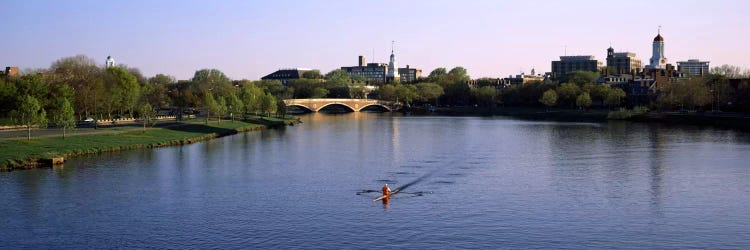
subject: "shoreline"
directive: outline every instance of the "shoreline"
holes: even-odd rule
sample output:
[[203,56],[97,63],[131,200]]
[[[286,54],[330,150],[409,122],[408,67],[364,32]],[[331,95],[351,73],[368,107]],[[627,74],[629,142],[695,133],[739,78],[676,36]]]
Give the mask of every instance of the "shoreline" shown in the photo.
[[653,111],[642,114],[631,113],[630,116],[622,118],[609,118],[609,113],[618,111],[594,109],[584,111],[573,109],[563,109],[557,108],[548,110],[544,108],[532,107],[453,107],[445,108],[441,107],[433,112],[429,112],[424,109],[412,109],[410,112],[421,115],[429,114],[450,116],[505,116],[523,119],[534,120],[544,120],[566,122],[591,122],[626,121],[644,123],[656,123],[678,125],[707,126],[714,126],[720,128],[725,128],[745,130],[750,130],[750,114],[736,113],[686,112],[655,112]]
[[[87,155],[124,151],[128,150],[174,146],[190,144],[251,131],[257,131],[294,125],[300,123],[298,118],[276,119],[260,118],[242,121],[232,121],[226,120],[220,123],[212,122],[208,124],[200,123],[185,123],[178,126],[161,128],[151,128],[145,131],[131,131],[117,134],[95,135],[81,135],[64,139],[60,137],[39,139],[6,141],[0,148],[4,151],[10,151],[9,148],[14,147],[19,151],[9,156],[7,154],[0,156],[0,172],[5,172],[46,167],[53,167],[53,162],[59,162],[61,158],[67,159]],[[76,147],[75,143],[81,141],[86,142],[86,139],[92,139],[92,144]],[[124,141],[115,141],[120,139]]]

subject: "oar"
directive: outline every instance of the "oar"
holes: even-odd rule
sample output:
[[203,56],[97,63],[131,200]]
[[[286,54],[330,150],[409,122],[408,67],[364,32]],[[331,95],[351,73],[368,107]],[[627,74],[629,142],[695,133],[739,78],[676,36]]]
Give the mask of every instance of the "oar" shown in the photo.
[[397,189],[387,195],[383,195],[373,200],[373,202],[374,202],[384,199],[388,198],[393,195],[401,191],[400,189]]
[[433,174],[438,170],[436,169],[420,177],[415,180],[400,187],[391,192],[390,194],[381,196],[373,200],[373,202],[387,198],[394,194],[395,194],[415,184],[420,182]]

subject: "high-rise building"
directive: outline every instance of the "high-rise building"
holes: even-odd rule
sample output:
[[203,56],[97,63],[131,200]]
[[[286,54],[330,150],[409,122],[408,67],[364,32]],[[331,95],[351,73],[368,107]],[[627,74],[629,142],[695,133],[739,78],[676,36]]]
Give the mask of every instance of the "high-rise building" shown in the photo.
[[113,67],[115,66],[115,62],[112,56],[110,54],[108,57],[107,55],[105,67],[108,68]]
[[635,53],[629,52],[614,52],[614,49],[611,47],[607,49],[607,56],[606,60],[607,68],[615,71],[607,73],[617,75],[624,74],[628,74],[634,71],[639,71],[642,69],[642,65],[641,60],[637,58]]
[[660,29],[657,35],[653,40],[652,49],[652,56],[650,60],[650,64],[648,66],[649,69],[666,69],[667,60],[665,56],[664,45],[664,38],[660,34]]
[[690,76],[702,76],[709,73],[709,61],[701,61],[697,59],[690,59],[687,61],[677,61],[677,68],[679,72],[687,74]]
[[602,67],[602,62],[595,59],[595,57],[591,55],[585,55],[581,56],[560,56],[560,61],[553,61],[551,66],[553,75],[553,77],[559,80],[566,80],[566,75],[573,71],[587,71],[598,72]]

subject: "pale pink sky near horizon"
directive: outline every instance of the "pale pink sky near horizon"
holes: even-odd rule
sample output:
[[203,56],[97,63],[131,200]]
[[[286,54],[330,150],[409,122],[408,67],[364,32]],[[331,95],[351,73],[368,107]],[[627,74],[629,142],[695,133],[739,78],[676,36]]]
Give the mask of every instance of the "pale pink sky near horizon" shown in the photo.
[[184,80],[190,78],[197,69],[217,68],[233,79],[257,79],[280,68],[302,67],[319,69],[323,72],[357,64],[357,55],[366,55],[368,63],[374,61],[387,62],[392,39],[396,41],[396,55],[399,66],[409,65],[423,69],[423,76],[438,67],[464,66],[472,77],[503,77],[536,68],[538,72],[550,71],[550,62],[563,54],[567,45],[567,55],[593,55],[602,61],[610,44],[618,51],[634,51],[645,64],[651,55],[651,44],[660,24],[665,41],[665,50],[669,63],[695,58],[711,61],[711,67],[727,64],[750,68],[749,2],[745,1],[622,1],[386,1],[364,2],[319,1],[31,1],[10,0],[3,3],[0,14],[5,36],[1,40],[0,66],[18,66],[22,68],[47,68],[55,59],[80,54],[87,55],[103,65],[106,55],[111,55],[120,63],[139,68],[148,77],[162,72]]

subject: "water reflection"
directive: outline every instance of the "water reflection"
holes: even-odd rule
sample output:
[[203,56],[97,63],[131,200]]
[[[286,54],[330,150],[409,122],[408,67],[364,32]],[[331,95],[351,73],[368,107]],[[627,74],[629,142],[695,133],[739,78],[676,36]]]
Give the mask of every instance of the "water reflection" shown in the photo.
[[[362,113],[334,115],[320,113],[301,116],[304,123],[281,130],[257,131],[188,145],[87,156],[69,160],[63,168],[0,173],[4,212],[0,214],[6,234],[0,236],[0,248],[245,248],[278,249],[315,247],[330,249],[393,246],[400,248],[596,248],[627,247],[653,249],[670,248],[737,248],[748,245],[750,232],[746,201],[750,199],[750,170],[747,166],[750,139],[745,132],[621,122],[599,123],[564,123],[515,120],[501,117],[423,117]],[[430,172],[435,174],[385,203],[371,203],[384,183],[402,185]],[[409,235],[394,236],[395,230]]]

